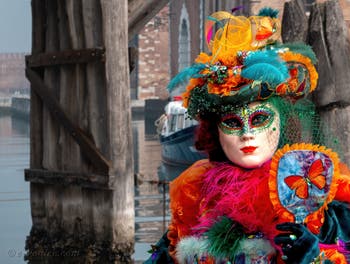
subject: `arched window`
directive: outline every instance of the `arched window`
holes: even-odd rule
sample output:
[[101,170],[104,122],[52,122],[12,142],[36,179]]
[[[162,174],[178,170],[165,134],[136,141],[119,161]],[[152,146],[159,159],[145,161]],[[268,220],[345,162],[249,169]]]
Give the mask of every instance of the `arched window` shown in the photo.
[[184,4],[181,11],[179,30],[179,36],[178,55],[179,53],[178,62],[178,71],[180,71],[184,68],[190,66],[191,61],[190,54],[190,34],[189,19],[187,10]]

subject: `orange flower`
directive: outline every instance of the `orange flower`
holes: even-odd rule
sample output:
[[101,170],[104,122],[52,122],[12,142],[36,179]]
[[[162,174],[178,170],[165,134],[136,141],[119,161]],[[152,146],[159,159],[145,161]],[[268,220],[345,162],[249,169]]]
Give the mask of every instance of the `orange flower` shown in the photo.
[[226,79],[225,83],[221,84],[217,84],[209,83],[208,86],[208,93],[216,94],[220,95],[229,96],[232,91],[236,91],[238,86],[243,82],[243,78],[239,75],[234,75],[231,69],[228,72],[229,76]]
[[229,67],[232,67],[237,65],[238,63],[237,56],[236,56],[231,53],[224,53],[219,55],[221,56],[217,58],[219,59],[218,60],[223,64]]

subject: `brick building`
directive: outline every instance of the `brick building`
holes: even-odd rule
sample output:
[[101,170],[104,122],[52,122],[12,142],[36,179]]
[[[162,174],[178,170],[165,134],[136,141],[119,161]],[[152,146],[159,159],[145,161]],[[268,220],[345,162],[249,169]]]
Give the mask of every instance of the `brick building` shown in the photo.
[[137,86],[137,99],[143,99],[154,98],[167,99],[168,94],[165,88],[169,80],[169,9],[167,5],[149,22],[145,26],[138,36],[138,49],[137,82],[134,82],[134,86]]
[[0,53],[0,93],[5,94],[11,94],[17,91],[24,92],[29,92],[29,83],[25,76],[25,53]]
[[172,1],[155,16],[144,28],[138,35],[137,39],[133,40],[130,44],[138,47],[138,63],[136,69],[131,76],[131,87],[132,99],[137,99],[142,100],[152,98],[167,99],[169,95],[166,89],[167,84],[170,78],[177,74],[182,68],[189,66],[200,51],[206,48],[203,39],[203,29],[205,17],[216,10],[226,10],[231,8],[234,1],[237,5],[243,5],[248,10],[247,5],[248,1],[240,0],[236,1],[228,0],[222,0],[218,1],[210,0],[179,0],[177,1]]

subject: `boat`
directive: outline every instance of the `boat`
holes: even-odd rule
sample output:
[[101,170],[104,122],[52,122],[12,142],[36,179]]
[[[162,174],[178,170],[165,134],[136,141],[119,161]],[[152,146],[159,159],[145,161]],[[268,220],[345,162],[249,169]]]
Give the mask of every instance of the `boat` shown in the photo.
[[160,140],[162,152],[162,159],[164,163],[176,166],[188,166],[200,159],[206,158],[206,156],[203,152],[197,151],[194,145],[195,140],[194,135],[198,125],[197,121],[188,117],[186,108],[182,107],[182,100],[175,98],[175,100],[169,102],[165,107],[165,113],[156,122],[157,129],[160,136]]

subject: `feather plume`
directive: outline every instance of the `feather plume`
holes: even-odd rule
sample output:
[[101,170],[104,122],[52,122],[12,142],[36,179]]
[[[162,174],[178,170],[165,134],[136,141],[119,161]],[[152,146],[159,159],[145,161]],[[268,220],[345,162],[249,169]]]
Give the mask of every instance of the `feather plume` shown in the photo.
[[233,13],[244,8],[244,6],[240,5],[242,6],[238,6],[231,9],[231,13]]
[[279,49],[288,48],[291,52],[296,53],[298,53],[309,58],[313,64],[316,64],[317,62],[317,58],[314,52],[311,47],[311,46],[305,44],[301,42],[292,42],[294,43],[278,44],[274,47],[277,49]]
[[208,251],[208,241],[204,239],[195,237],[193,236],[189,236],[191,237],[186,237],[180,240],[176,247],[176,258],[180,264],[185,263],[192,263],[192,262],[195,258],[199,260],[202,256],[206,256]]
[[260,8],[258,15],[259,16],[268,16],[272,18],[277,18],[278,16],[279,11],[275,9],[273,9],[269,7],[265,7],[261,9]]
[[[264,234],[266,238],[273,242],[273,239],[278,233],[274,225],[267,225],[266,223],[272,223],[276,222],[276,215],[271,204],[266,202],[269,198],[268,182],[270,169],[270,161],[259,168],[252,170],[248,170],[226,163],[221,163],[207,171],[201,179],[203,180],[202,195],[207,198],[200,204],[205,216],[201,217],[198,224],[192,230],[197,235],[201,235],[212,227],[213,221],[224,215],[236,221],[244,226],[245,233],[255,233],[259,231]],[[214,205],[209,201],[215,201]]]
[[266,82],[270,84],[271,86],[275,86],[287,80],[289,77],[288,69],[284,61],[279,58],[275,52],[270,50],[260,51],[250,53],[244,61],[244,67],[241,73],[241,76],[248,79],[257,81]]
[[244,238],[245,236],[243,228],[240,224],[234,221],[227,217],[220,217],[218,222],[215,223],[205,234],[208,240],[210,246],[209,247],[208,254],[217,258],[223,258],[227,257],[230,259],[234,259],[240,244],[240,240]]
[[167,87],[168,90],[171,91],[178,86],[187,82],[191,78],[197,78],[201,77],[200,72],[207,67],[207,65],[200,63],[196,63],[198,64],[193,64],[192,66],[188,67],[185,68],[174,77],[169,83]]

